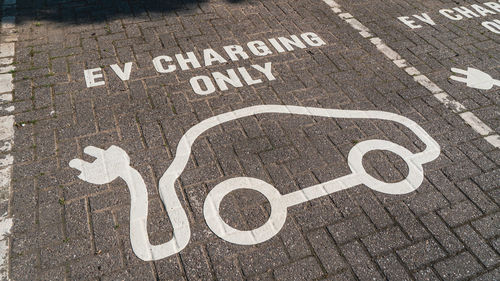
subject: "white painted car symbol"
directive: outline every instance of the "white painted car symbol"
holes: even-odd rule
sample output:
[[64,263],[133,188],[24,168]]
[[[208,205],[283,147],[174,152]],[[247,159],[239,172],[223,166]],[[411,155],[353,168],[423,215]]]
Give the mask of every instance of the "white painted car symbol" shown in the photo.
[[[258,114],[277,113],[337,118],[370,119],[393,121],[405,126],[418,136],[426,146],[425,151],[413,153],[407,149],[390,141],[376,139],[359,142],[349,152],[348,163],[352,173],[348,175],[284,195],[271,185],[259,179],[247,177],[238,177],[225,180],[214,187],[208,194],[204,204],[204,217],[209,228],[219,237],[232,243],[243,245],[251,245],[261,243],[275,236],[285,224],[288,208],[307,201],[358,185],[363,184],[376,191],[391,194],[405,194],[415,190],[422,184],[424,177],[422,165],[436,159],[440,153],[440,146],[427,132],[414,121],[397,114],[381,111],[344,110],[284,105],[259,105],[241,109],[211,117],[190,128],[183,136],[179,142],[174,160],[159,181],[159,193],[172,224],[173,230],[173,237],[170,241],[160,245],[151,245],[147,232],[148,196],[145,183],[139,172],[130,166],[130,161],[126,152],[117,146],[112,146],[105,150],[88,145],[83,151],[97,159],[91,163],[76,158],[69,162],[70,167],[81,170],[80,179],[95,184],[106,184],[120,177],[127,183],[131,198],[130,221],[130,238],[134,253],[141,259],[146,261],[162,259],[179,252],[186,247],[190,239],[191,233],[188,218],[177,196],[174,184],[185,168],[191,153],[191,148],[196,139],[203,133],[209,129],[229,121]],[[245,231],[238,230],[228,225],[219,214],[220,203],[227,194],[238,189],[249,189],[257,191],[264,195],[271,205],[271,213],[266,223],[256,229]],[[374,150],[384,150],[393,152],[403,158],[408,167],[408,175],[404,180],[394,183],[383,182],[373,177],[366,172],[362,164],[362,159],[365,154]]]

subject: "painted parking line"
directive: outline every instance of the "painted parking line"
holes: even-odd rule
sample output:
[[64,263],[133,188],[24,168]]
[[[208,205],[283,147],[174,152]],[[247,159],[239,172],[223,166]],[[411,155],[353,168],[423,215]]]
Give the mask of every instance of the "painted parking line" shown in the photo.
[[[4,202],[9,200],[13,158],[10,152],[14,142],[14,115],[7,114],[14,110],[13,106],[4,105],[12,100],[12,92],[14,88],[12,84],[14,67],[13,63],[15,52],[15,42],[17,38],[15,31],[15,16],[11,13],[15,8],[16,0],[4,0],[2,8],[2,12],[3,16],[0,21],[1,34],[0,41],[0,112],[2,115],[0,118],[0,201]],[[8,275],[8,258],[9,248],[8,237],[13,223],[7,209],[6,213],[0,214],[0,280],[9,280]]]
[[451,97],[447,92],[443,90],[426,76],[421,73],[418,69],[412,66],[399,54],[384,43],[382,39],[373,35],[370,30],[349,13],[343,12],[339,4],[332,0],[323,0],[331,9],[336,14],[353,28],[357,30],[361,36],[367,39],[382,53],[396,65],[410,75],[414,80],[432,93],[435,98],[455,113],[459,114],[460,117],[489,143],[495,147],[500,149],[500,135],[496,134],[495,131],[482,121],[462,104]]

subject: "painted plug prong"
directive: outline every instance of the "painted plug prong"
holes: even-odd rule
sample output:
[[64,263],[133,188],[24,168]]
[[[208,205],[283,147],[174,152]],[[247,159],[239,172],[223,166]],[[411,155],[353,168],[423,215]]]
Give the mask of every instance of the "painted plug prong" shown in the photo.
[[469,87],[482,90],[487,90],[491,89],[495,85],[500,86],[500,81],[494,79],[488,74],[480,70],[474,68],[468,67],[467,70],[460,69],[456,68],[451,68],[451,71],[457,74],[463,75],[464,77],[454,75],[450,76],[450,80],[451,79],[458,82],[465,83]]

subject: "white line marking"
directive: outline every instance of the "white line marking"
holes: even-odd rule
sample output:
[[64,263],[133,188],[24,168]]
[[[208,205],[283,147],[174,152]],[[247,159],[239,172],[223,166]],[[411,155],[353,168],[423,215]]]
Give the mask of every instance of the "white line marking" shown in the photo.
[[402,58],[399,54],[386,45],[381,39],[377,37],[374,37],[370,39],[370,42],[375,45],[380,52],[381,52],[392,61],[397,60],[401,60]]
[[[3,38],[4,42],[0,42],[0,72],[0,102],[0,109],[9,112],[14,110],[14,106],[3,106],[3,104],[11,102],[13,86],[12,81],[12,74],[6,73],[15,70],[13,63],[15,52],[15,41],[17,41],[17,36],[15,30],[15,16],[9,14],[10,12],[8,8],[15,8],[16,0],[4,0],[2,8],[3,14],[1,21],[1,32],[4,36]],[[11,177],[13,158],[9,153],[12,148],[14,141],[14,115],[9,115],[0,117],[0,152],[3,154],[0,160],[0,201],[9,200],[11,185]],[[9,217],[8,211],[0,216],[0,280],[9,280],[8,274],[9,262],[9,244],[8,237],[14,220]],[[6,36],[4,34],[11,34]]]
[[0,65],[7,65],[12,64],[13,60],[13,58],[0,58]]
[[[462,104],[454,99],[426,76],[420,73],[417,68],[409,66],[407,62],[395,51],[388,46],[379,38],[373,36],[370,30],[350,14],[342,11],[339,4],[332,0],[323,0],[332,10],[336,14],[353,28],[358,31],[361,36],[365,38],[369,38],[372,44],[396,65],[400,68],[405,70],[409,75],[413,77],[415,81],[431,92],[435,98],[456,113],[467,111],[467,108]],[[473,113],[469,112],[460,114],[463,120],[473,128],[477,132],[484,136],[484,139],[496,148],[500,148],[499,136],[487,125],[478,118]],[[480,82],[469,83],[469,85],[476,87],[488,88],[493,85],[500,84],[497,80],[490,80],[483,75]],[[465,82],[470,81],[454,76],[454,80]],[[481,74],[477,72],[472,73],[477,77]],[[469,69],[469,71],[474,71],[474,69]],[[487,83],[484,82],[486,78]]]
[[466,123],[470,125],[476,132],[484,136],[487,136],[493,132],[493,131],[490,127],[485,124],[477,117],[471,112],[465,112],[460,114],[460,117],[462,117],[462,119],[466,121]]
[[13,57],[15,52],[14,49],[15,48],[14,43],[3,43],[1,44],[0,45],[0,58],[9,57]]
[[453,112],[458,113],[459,113],[463,112],[467,110],[462,104],[452,99],[451,100],[449,99],[450,97],[449,95],[443,92],[441,93],[434,94],[434,97],[440,101],[441,103],[445,104],[446,107],[450,108]]
[[[6,74],[0,74],[0,93],[11,92],[13,89],[12,78],[12,74],[8,73],[4,73]],[[1,47],[1,43],[0,45]]]
[[[415,190],[422,184],[424,177],[422,165],[436,159],[440,153],[440,146],[426,131],[415,122],[401,115],[382,111],[340,110],[286,105],[258,105],[221,114],[207,119],[190,128],[182,137],[177,146],[175,158],[159,181],[159,193],[173,228],[173,237],[170,241],[160,245],[151,245],[147,232],[148,196],[145,183],[139,172],[130,166],[130,159],[125,151],[114,145],[105,150],[90,146],[85,148],[84,152],[96,158],[92,163],[77,159],[72,159],[68,165],[82,172],[78,177],[83,180],[95,184],[107,184],[119,177],[127,183],[131,197],[130,220],[130,238],[133,251],[140,259],[148,261],[161,259],[179,252],[188,244],[191,235],[189,221],[175,191],[175,183],[185,168],[191,153],[192,144],[204,132],[223,123],[257,114],[272,113],[290,114],[336,118],[367,119],[376,119],[396,122],[410,129],[426,146],[425,150],[414,154],[407,149],[390,141],[374,139],[358,143],[349,151],[348,164],[352,173],[342,177],[288,194],[282,195],[271,185],[259,179],[245,177],[233,178],[220,183],[209,192],[204,204],[204,217],[209,228],[222,239],[239,245],[250,245],[264,242],[278,233],[286,220],[287,208],[295,205],[357,185],[363,184],[376,191],[391,194],[405,194]],[[230,192],[242,188],[249,188],[261,192],[271,202],[271,216],[264,225],[254,230],[242,231],[235,229],[225,223],[219,213],[220,202]],[[402,157],[409,167],[408,177],[396,183],[387,183],[374,178],[365,171],[362,162],[363,155],[373,150],[385,150],[393,152]]]
[[[414,76],[414,80],[427,89],[431,92],[431,93],[436,94],[444,92],[444,91],[427,77],[424,75],[416,75],[418,76]],[[452,98],[450,97],[449,97],[450,99]]]
[[490,135],[492,136],[488,136],[484,138],[490,143],[497,147],[500,147],[500,136],[498,135]]
[[15,70],[15,66],[13,65],[10,65],[6,66],[0,67],[0,74],[7,73],[11,72],[11,71]]
[[8,280],[7,272],[8,256],[8,235],[10,234],[10,230],[12,226],[12,218],[7,218],[7,214],[3,214],[0,218],[0,279],[3,280]]

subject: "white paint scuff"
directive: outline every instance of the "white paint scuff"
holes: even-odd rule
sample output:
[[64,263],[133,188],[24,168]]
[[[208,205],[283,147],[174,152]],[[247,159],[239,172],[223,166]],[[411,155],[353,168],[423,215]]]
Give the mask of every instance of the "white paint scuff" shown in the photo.
[[6,213],[5,215],[0,216],[0,266],[1,264],[0,271],[0,280],[7,280],[8,278],[7,273],[7,269],[6,265],[8,264],[8,235],[10,234],[10,230],[12,226],[12,218],[8,218]]
[[[15,15],[12,14],[16,4],[16,0],[4,0],[2,8],[3,17],[1,19],[0,34],[0,111],[4,115],[0,117],[0,202],[4,203],[9,200],[13,159],[10,153],[14,142],[14,115],[7,115],[14,110],[14,107],[6,104],[12,101],[12,92],[14,88],[12,81],[13,79],[12,71],[16,69],[13,64],[15,52],[15,44],[17,37],[15,30]],[[8,274],[9,252],[9,244],[8,237],[14,221],[9,216],[8,211],[0,215],[0,280],[9,280]]]
[[[464,112],[468,110],[464,105],[454,99],[426,76],[422,74],[415,67],[409,66],[407,61],[402,58],[399,54],[384,43],[379,37],[375,37],[369,29],[356,19],[349,13],[343,12],[339,4],[332,0],[323,0],[332,10],[336,14],[353,28],[358,31],[361,36],[368,39],[382,53],[396,65],[412,76],[414,80],[433,94],[435,98],[461,117],[471,128],[485,138],[485,140],[496,148],[500,148],[500,136],[487,125],[471,112]],[[498,80],[490,79],[485,78],[487,82],[478,83],[470,83],[477,87],[481,86],[486,89],[493,85],[499,85]],[[465,71],[458,70],[462,75]],[[457,72],[455,67],[452,71]],[[461,82],[467,82],[465,79]],[[472,70],[469,67],[469,72]]]

